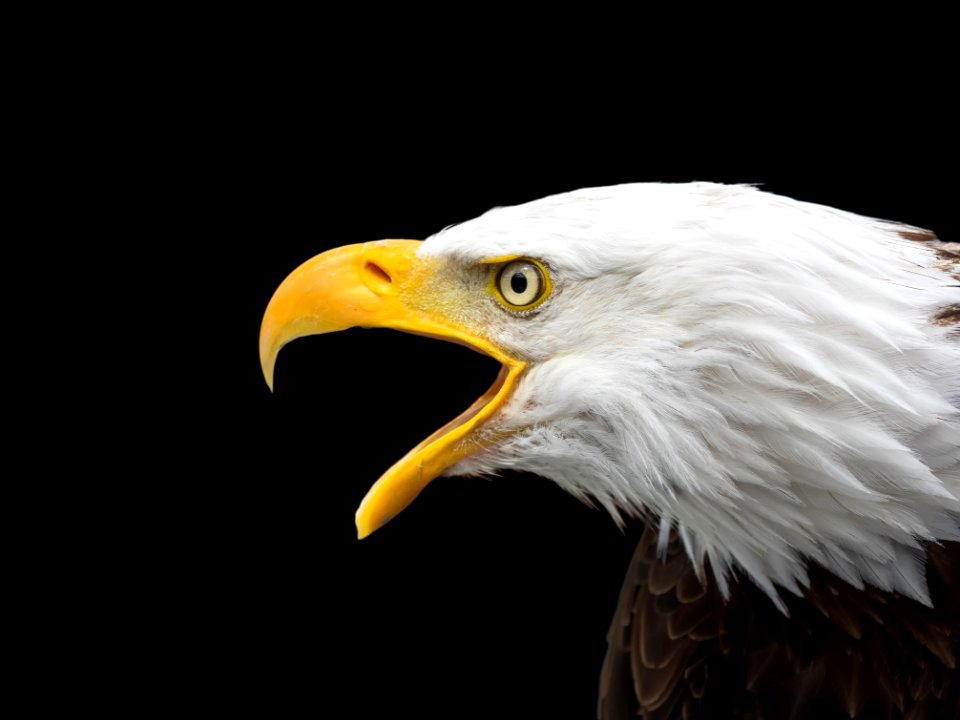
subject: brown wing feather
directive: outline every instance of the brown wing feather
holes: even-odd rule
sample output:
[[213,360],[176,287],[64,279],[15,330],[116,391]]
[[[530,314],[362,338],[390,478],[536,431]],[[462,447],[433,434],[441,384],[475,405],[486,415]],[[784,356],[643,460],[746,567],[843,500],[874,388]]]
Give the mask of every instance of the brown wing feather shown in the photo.
[[779,612],[759,589],[746,580],[733,584],[731,598],[725,602],[712,582],[702,586],[676,538],[671,538],[665,559],[655,557],[656,534],[647,528],[631,564],[608,637],[609,647],[602,674],[598,715],[601,720],[642,717],[648,719],[717,717],[850,719],[885,718],[960,718],[960,683],[956,670],[960,621],[960,543],[929,546],[927,576],[934,607],[930,608],[894,593],[854,588],[820,568],[810,568],[811,583],[804,597],[784,597],[790,617]]
[[711,649],[707,642],[690,637],[693,631],[705,625],[712,625],[713,630],[704,634],[716,639],[716,619],[721,606],[721,599],[716,591],[710,592],[700,584],[676,537],[672,537],[664,559],[656,558],[656,534],[647,527],[641,539],[626,577],[608,639],[609,647],[602,673],[598,715],[603,720],[641,716],[647,718],[695,717],[699,700],[707,686],[704,650]]

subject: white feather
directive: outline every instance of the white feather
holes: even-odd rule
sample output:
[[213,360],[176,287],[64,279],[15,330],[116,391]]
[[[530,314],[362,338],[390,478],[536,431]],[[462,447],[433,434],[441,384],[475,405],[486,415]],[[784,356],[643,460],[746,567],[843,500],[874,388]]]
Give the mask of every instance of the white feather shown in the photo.
[[919,540],[960,539],[960,341],[929,321],[939,308],[960,303],[960,287],[927,247],[897,234],[903,227],[738,186],[698,183],[686,185],[639,184],[583,190],[491,212],[425,240],[420,253],[462,265],[511,254],[539,258],[551,271],[555,292],[536,313],[519,317],[491,302],[487,310],[495,341],[531,364],[511,399],[487,426],[490,436],[508,436],[456,465],[450,474],[478,474],[513,468],[548,476],[575,495],[596,500],[615,516],[652,515],[661,519],[661,538],[674,526],[698,568],[708,558],[720,588],[727,592],[729,572],[739,567],[781,607],[775,585],[796,593],[807,581],[806,563],[817,562],[856,586],[869,583],[928,603]]

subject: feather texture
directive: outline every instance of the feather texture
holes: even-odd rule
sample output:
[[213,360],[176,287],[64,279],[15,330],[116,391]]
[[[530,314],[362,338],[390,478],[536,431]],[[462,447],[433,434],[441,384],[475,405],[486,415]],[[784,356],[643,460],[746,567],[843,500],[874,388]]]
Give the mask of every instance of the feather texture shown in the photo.
[[[675,534],[662,557],[655,552],[655,532],[646,529],[630,566],[608,636],[608,650],[601,676],[598,716],[603,720],[637,717],[646,719],[736,717],[771,719],[816,717],[820,720],[859,718],[960,718],[960,686],[955,669],[960,635],[959,599],[960,545],[953,543],[930,547],[929,580],[933,607],[871,588],[857,589],[821,569],[812,569],[809,585],[800,597],[785,597],[789,617],[774,610],[750,581],[734,582],[726,600],[713,582],[701,585]],[[673,602],[660,602],[667,595]]]
[[814,567],[824,567],[854,588],[877,587],[929,604],[924,568],[926,543],[960,539],[960,343],[951,322],[960,303],[956,253],[924,231],[764,193],[750,187],[697,183],[686,185],[639,184],[583,190],[491,212],[426,239],[419,252],[459,269],[491,258],[519,254],[540,260],[552,275],[554,294],[534,312],[516,315],[495,303],[474,308],[497,343],[530,364],[511,399],[485,427],[492,442],[452,468],[449,474],[489,474],[508,467],[548,476],[576,496],[598,502],[619,520],[637,515],[658,520],[663,534],[673,531],[702,580],[707,566],[721,595],[729,595],[735,571],[744,573],[784,612],[788,607],[783,594],[802,596]]

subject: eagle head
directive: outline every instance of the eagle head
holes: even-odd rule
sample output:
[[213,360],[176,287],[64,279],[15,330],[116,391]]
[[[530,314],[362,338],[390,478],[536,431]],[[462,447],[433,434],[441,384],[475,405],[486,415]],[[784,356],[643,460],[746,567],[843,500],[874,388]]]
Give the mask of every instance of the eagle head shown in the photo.
[[697,569],[710,567],[721,590],[727,592],[731,570],[742,570],[780,605],[777,587],[800,594],[810,562],[817,562],[859,588],[866,582],[928,603],[921,542],[960,538],[960,412],[960,343],[949,327],[931,320],[944,308],[960,306],[955,260],[941,263],[920,230],[764,193],[752,187],[698,184],[635,184],[581,190],[490,212],[421,241],[390,240],[338,248],[307,261],[282,283],[266,309],[260,339],[261,366],[270,385],[279,347],[297,337],[355,327],[388,327],[464,344],[503,363],[495,384],[465,412],[420,443],[376,481],[356,513],[360,538],[391,520],[436,476],[491,474],[510,468],[545,476],[579,498],[602,505],[618,521],[638,515],[658,524],[661,547],[674,530]]

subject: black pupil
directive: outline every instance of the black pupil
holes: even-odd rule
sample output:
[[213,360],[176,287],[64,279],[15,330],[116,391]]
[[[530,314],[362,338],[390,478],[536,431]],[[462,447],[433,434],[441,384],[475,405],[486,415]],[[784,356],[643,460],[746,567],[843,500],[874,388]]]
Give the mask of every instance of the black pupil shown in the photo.
[[521,296],[527,289],[528,281],[524,273],[518,270],[517,272],[513,273],[510,279],[510,286],[513,292]]

